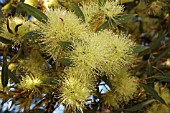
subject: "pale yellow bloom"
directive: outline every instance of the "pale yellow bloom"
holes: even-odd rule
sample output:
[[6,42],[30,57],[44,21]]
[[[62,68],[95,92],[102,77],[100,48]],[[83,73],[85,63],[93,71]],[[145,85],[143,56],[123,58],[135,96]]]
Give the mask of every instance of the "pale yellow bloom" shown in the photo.
[[95,19],[99,12],[99,7],[97,3],[93,2],[88,2],[90,3],[83,3],[83,5],[84,6],[80,7],[84,15],[85,19],[86,22],[89,23],[91,23],[94,19],[95,21]]
[[57,7],[58,5],[58,0],[44,0],[44,4],[43,4],[47,9],[51,7]]
[[133,45],[130,39],[124,35],[123,34],[117,35],[107,30],[105,30],[98,33],[85,34],[81,41],[75,41],[73,42],[73,46],[74,50],[71,51],[69,55],[68,53],[68,58],[72,60],[73,62],[73,66],[79,67],[83,69],[90,69],[88,70],[98,69],[103,72],[105,72],[108,74],[113,73],[119,69],[120,69],[120,67],[128,64],[131,63],[130,57],[132,56],[130,54],[133,48]]
[[[169,108],[163,104],[159,102],[154,102],[151,107],[147,110],[147,113],[170,113],[170,108]],[[163,87],[158,83],[156,83],[155,86],[155,90],[158,92],[159,96],[160,96],[164,99],[167,104],[170,103],[170,91],[167,89],[169,88]]]
[[[11,33],[8,31],[7,27],[7,23],[3,23],[2,28],[0,32],[0,36],[4,37],[5,38],[9,39],[15,42],[16,43],[20,43],[20,40],[21,42],[24,38],[23,36],[27,33],[31,31],[36,29],[36,26],[32,23],[30,23],[32,22],[25,19],[27,18],[21,17],[13,17],[9,18],[9,28],[12,30]],[[18,30],[15,29],[17,29],[16,25],[17,27],[18,25]]]
[[1,77],[2,71],[0,71],[0,91],[3,91],[3,87],[1,81]]
[[22,76],[22,80],[20,82],[19,87],[20,87],[24,90],[36,90],[38,86],[39,87],[40,86],[42,82],[38,76],[34,76],[30,74],[26,74],[25,76]]
[[81,79],[77,76],[68,76],[64,78],[63,87],[62,85],[60,99],[60,103],[64,104],[66,107],[70,107],[74,109],[77,108],[78,108],[78,109],[82,107],[82,102],[84,102],[87,98],[88,100],[88,96],[90,96],[90,91],[88,87],[86,86],[89,84],[85,84],[87,83],[82,80],[84,79]]
[[45,51],[51,55],[52,55],[52,57],[56,58],[60,52],[61,47],[58,43],[58,42],[63,41],[71,41],[80,37],[80,34],[82,34],[87,31],[86,25],[81,23],[81,22],[76,15],[72,12],[67,11],[62,9],[57,9],[53,10],[52,9],[48,10],[44,13],[48,16],[48,20],[47,24],[39,23],[40,29],[41,35],[42,33],[44,43],[42,43],[47,45],[44,47],[44,51]]
[[113,86],[115,91],[119,93],[121,95],[127,96],[131,96],[137,89],[137,85],[138,86],[136,81],[138,80],[134,77],[132,76],[130,76],[130,72],[127,71],[128,68],[126,67],[122,67],[115,73],[115,76],[111,77],[113,78],[110,78],[112,85]]
[[23,2],[32,6],[34,6],[38,5],[39,0],[26,0]]
[[115,75],[114,77],[113,75],[111,79],[110,77],[110,81],[112,85],[113,89],[110,90],[112,91],[108,91],[105,95],[106,96],[103,96],[104,103],[108,105],[109,106],[118,107],[120,105],[127,104],[131,98],[132,100],[133,98],[133,94],[137,91],[138,85],[136,81],[136,78],[129,75],[131,74],[127,71],[126,67],[122,67]]
[[114,0],[106,0],[106,2],[103,6],[102,4],[100,8],[102,12],[106,15],[111,18],[113,18],[113,16],[117,15],[123,12],[124,8],[123,5],[119,5],[117,4],[119,3]]

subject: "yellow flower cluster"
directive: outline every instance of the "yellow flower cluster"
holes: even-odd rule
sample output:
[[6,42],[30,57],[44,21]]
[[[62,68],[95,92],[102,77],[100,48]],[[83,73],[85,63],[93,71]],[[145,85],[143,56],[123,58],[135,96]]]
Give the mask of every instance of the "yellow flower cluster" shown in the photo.
[[[154,102],[151,107],[147,110],[147,113],[170,113],[170,108],[165,105],[161,104],[163,103],[158,102]],[[158,92],[159,96],[160,96],[164,99],[167,104],[170,103],[170,92],[167,87],[164,86],[164,87],[159,84],[160,83],[155,83],[155,90]]]
[[93,1],[87,3],[83,3],[83,7],[82,5],[81,9],[85,17],[86,22],[88,23],[92,23],[95,18],[99,18],[101,20],[106,18],[107,17],[112,18],[117,15],[123,12],[124,8],[123,5],[119,5],[119,2],[118,2],[114,0],[106,0],[104,4],[104,0],[103,3],[99,4]]
[[[24,18],[19,17],[9,18],[9,24],[10,29],[6,26],[7,23],[3,25],[2,33],[0,35],[4,37],[14,41],[18,43],[22,41],[25,34],[31,31],[36,29],[41,36],[36,43],[40,42],[43,52],[46,53],[56,60],[57,64],[62,57],[69,59],[72,63],[70,67],[66,66],[56,68],[58,76],[63,79],[60,90],[61,92],[59,96],[60,98],[60,103],[64,104],[66,107],[77,108],[82,108],[83,102],[92,94],[91,89],[96,89],[91,87],[96,84],[94,82],[98,76],[102,76],[101,73],[107,74],[107,77],[113,81],[113,85],[115,89],[114,92],[110,91],[106,94],[105,101],[109,106],[113,103],[108,100],[115,102],[115,105],[111,106],[117,106],[123,102],[127,103],[136,89],[136,84],[132,82],[135,78],[130,77],[126,69],[122,73],[120,70],[128,65],[132,62],[131,57],[131,53],[133,49],[133,43],[128,37],[123,34],[116,34],[109,30],[103,30],[96,33],[93,32],[90,27],[91,27],[88,23],[93,23],[93,18],[99,18],[105,20],[106,17],[113,18],[111,17],[123,12],[123,6],[114,1],[106,0],[106,4],[97,4],[89,2],[90,5],[84,4],[81,8],[85,16],[86,22],[83,23],[73,12],[60,8],[56,9],[52,9],[46,10],[45,14],[47,15],[48,19],[46,24],[39,22],[36,23],[36,27],[29,21]],[[42,83],[39,76],[32,76],[35,75],[42,75],[38,72],[43,72],[44,62],[39,52],[39,48],[32,48],[32,51],[29,51],[28,60],[24,59],[21,63],[20,61],[21,67],[27,70],[23,71],[34,73],[32,74],[28,73],[23,77],[18,86],[24,90],[38,90],[37,87],[39,87]],[[61,42],[70,42],[71,49],[66,50],[61,46]],[[33,5],[38,1],[31,1]],[[107,98],[112,96],[112,99]],[[36,67],[32,67],[33,64]]]
[[43,44],[45,43],[46,45],[44,48],[44,50],[55,58],[59,56],[58,55],[60,51],[61,47],[58,43],[61,41],[69,41],[77,39],[81,36],[80,35],[87,31],[86,29],[86,25],[81,23],[81,22],[75,14],[73,13],[60,8],[53,10],[51,9],[46,11],[45,13],[48,17],[48,21],[47,24],[45,24],[39,23],[40,31],[43,37],[42,41],[43,40],[45,41]]
[[87,81],[85,81],[77,76],[78,75],[73,75],[75,73],[70,73],[71,75],[66,77],[64,77],[64,81],[63,86],[61,89],[61,93],[62,93],[60,96],[60,102],[62,103],[68,108],[70,107],[74,109],[78,108],[82,108],[82,103],[90,96],[90,92],[91,92],[89,88],[88,87]]
[[124,68],[123,68],[117,72],[116,76],[112,77],[111,80],[110,79],[112,85],[113,89],[112,89],[105,94],[104,93],[103,99],[105,104],[109,106],[118,107],[119,105],[126,104],[130,101],[129,100],[133,98],[133,95],[136,90],[137,92],[137,85],[138,87],[136,80],[137,79],[131,76],[130,75],[128,71]]
[[98,33],[88,34],[85,36],[83,38],[84,41],[74,42],[73,45],[74,50],[69,53],[68,58],[72,60],[73,62],[73,66],[76,66],[82,69],[82,68],[88,70],[99,69],[109,75],[109,74],[113,74],[111,75],[115,74],[113,73],[120,69],[120,67],[124,66],[127,64],[131,63],[132,60],[130,60],[130,55],[132,51],[133,44],[130,39],[128,39],[125,35],[119,34],[121,35],[117,35],[108,30],[104,30],[104,31]]
[[[17,17],[11,17],[7,20],[9,21],[4,23],[3,22],[2,29],[0,29],[0,36],[4,37],[5,38],[9,39],[13,41],[17,44],[21,42],[24,38],[23,36],[27,33],[31,31],[36,29],[36,26],[35,25],[31,23],[31,21],[26,20],[26,18],[19,16],[20,17],[15,16]],[[9,25],[9,29],[8,27]]]
[[19,87],[20,87],[24,90],[36,90],[38,86],[39,87],[40,86],[42,82],[41,81],[38,76],[34,76],[31,74],[27,74],[24,76],[22,76],[22,80],[20,82]]

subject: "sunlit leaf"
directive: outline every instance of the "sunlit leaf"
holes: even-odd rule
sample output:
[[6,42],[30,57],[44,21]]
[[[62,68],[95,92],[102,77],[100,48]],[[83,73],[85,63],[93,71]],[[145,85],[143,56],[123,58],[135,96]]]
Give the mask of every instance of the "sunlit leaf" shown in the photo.
[[152,78],[163,81],[168,82],[170,82],[170,73],[165,73],[163,74],[157,74],[153,76],[152,77]]
[[72,43],[67,41],[59,41],[58,44],[65,49],[70,49],[68,50],[72,49]]
[[149,49],[148,48],[147,46],[143,46],[139,45],[140,46],[135,46],[133,50],[133,53],[138,53],[145,50],[145,49]]
[[152,100],[148,100],[139,104],[136,105],[126,110],[129,111],[134,112],[140,110],[144,107],[150,104],[155,101],[157,100],[154,99],[150,99]]
[[22,10],[24,10],[29,14],[30,14],[35,17],[35,18],[41,22],[46,23],[48,19],[48,17],[38,9],[34,7],[29,5],[22,2],[20,2],[19,5],[20,6],[24,9]]
[[40,34],[36,31],[32,31],[27,33],[22,37],[25,38],[32,39],[36,39],[40,38]]
[[65,66],[70,66],[72,63],[73,62],[69,59],[65,58],[61,58],[60,61],[61,64]]
[[4,43],[5,44],[12,44],[14,43],[10,40],[0,36],[0,42]]
[[163,99],[162,100],[162,96],[161,98],[156,91],[155,91],[153,87],[152,89],[152,87],[142,83],[140,83],[140,87],[141,85],[145,90],[147,92],[153,96],[154,98],[158,100],[163,104],[167,105]]
[[9,76],[15,83],[19,83],[19,79],[9,70],[8,69]]
[[1,9],[0,10],[0,20],[5,17]]
[[84,22],[85,22],[85,18],[83,13],[79,7],[77,3],[74,2],[74,0],[70,0],[71,5],[75,12],[78,17]]

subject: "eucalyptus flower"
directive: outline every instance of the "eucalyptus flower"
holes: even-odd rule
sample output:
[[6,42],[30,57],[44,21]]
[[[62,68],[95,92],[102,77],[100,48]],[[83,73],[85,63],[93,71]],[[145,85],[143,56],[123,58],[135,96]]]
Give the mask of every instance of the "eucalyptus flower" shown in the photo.
[[24,90],[37,90],[37,86],[38,88],[40,86],[42,82],[38,76],[34,76],[31,74],[27,74],[24,76],[22,76],[22,80],[20,82],[19,87],[20,87]]
[[85,34],[81,41],[74,41],[73,44],[73,48],[74,48],[67,57],[73,61],[73,66],[77,66],[84,69],[90,69],[88,70],[98,69],[103,72],[105,72],[108,74],[116,72],[119,69],[123,66],[130,64],[132,61],[130,57],[131,57],[131,53],[133,49],[133,45],[132,41],[122,34],[118,35],[111,32],[112,31],[105,30],[98,33]]
[[15,16],[17,17],[10,17],[6,22],[2,24],[2,29],[0,29],[1,30],[0,32],[0,36],[4,37],[5,38],[13,41],[17,44],[24,40],[24,35],[29,32],[36,29],[36,27],[30,20],[29,22],[26,18],[19,16],[20,17]]
[[60,41],[66,41],[70,42],[75,39],[78,39],[82,33],[87,31],[86,25],[82,23],[81,23],[80,19],[72,12],[67,11],[60,8],[56,9],[53,10],[51,8],[44,13],[48,16],[48,20],[47,24],[39,23],[39,25],[40,29],[39,29],[42,36],[42,40],[44,45],[45,43],[44,51],[45,51],[51,55],[55,58],[57,57],[60,52],[61,47],[59,44]]
[[84,81],[77,76],[66,76],[68,77],[64,77],[63,85],[60,90],[61,90],[60,100],[59,101],[67,107],[65,108],[69,108],[70,107],[74,109],[78,108],[78,109],[82,108],[82,102],[86,101],[86,98],[87,100],[89,95],[90,97],[90,90],[87,86],[86,82],[82,82]]
[[[170,108],[163,104],[159,102],[155,102],[150,106],[152,107],[148,108],[147,113],[170,113]],[[155,83],[155,87],[154,87],[157,92],[158,92],[159,96],[163,98],[167,104],[170,103],[170,92],[168,88],[164,86],[164,87],[159,84],[160,83]]]
[[130,101],[129,100],[133,99],[133,94],[137,91],[138,85],[136,81],[138,80],[134,77],[130,76],[130,74],[127,70],[126,67],[122,67],[111,79],[110,77],[110,81],[111,83],[113,88],[109,91],[103,96],[104,103],[109,106],[118,107],[119,105],[126,104]]
[[106,0],[106,1],[103,5],[102,3],[100,8],[103,13],[110,18],[113,18],[113,16],[117,15],[123,12],[124,8],[123,5],[119,5],[118,2],[117,2],[114,0]]
[[85,19],[86,22],[88,23],[92,23],[91,22],[96,19],[95,18],[99,13],[99,7],[97,3],[93,2],[89,2],[87,3],[83,3],[82,7],[80,7],[84,15]]

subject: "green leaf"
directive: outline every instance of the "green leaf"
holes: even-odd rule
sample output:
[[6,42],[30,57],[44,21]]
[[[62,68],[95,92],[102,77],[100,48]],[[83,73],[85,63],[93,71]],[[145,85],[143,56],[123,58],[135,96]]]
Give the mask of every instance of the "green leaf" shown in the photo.
[[36,39],[40,38],[41,35],[36,31],[32,31],[27,33],[22,37],[25,38],[32,39]]
[[149,48],[147,46],[143,46],[139,45],[140,46],[135,46],[132,53],[138,53],[143,51]]
[[153,75],[153,69],[151,64],[149,60],[148,63],[146,67],[147,74],[147,78],[148,77],[152,75]]
[[59,79],[55,77],[45,77],[41,79],[44,84],[57,84],[59,81]]
[[105,5],[106,1],[107,0],[98,0],[99,7],[100,6],[101,6]]
[[152,87],[142,83],[140,83],[140,87],[141,85],[145,90],[146,91],[151,94],[154,98],[158,100],[163,104],[167,105],[163,99],[162,100],[162,96],[161,98],[156,91],[155,91],[153,87],[152,89]]
[[84,22],[85,22],[85,18],[83,13],[79,7],[77,3],[74,2],[74,0],[70,0],[71,5],[77,16]]
[[122,24],[128,22],[128,21],[133,19],[136,15],[137,14],[125,14],[121,15],[118,15],[113,17],[117,25]]
[[102,25],[97,28],[95,32],[97,32],[103,30],[107,28],[110,28],[116,26],[116,24],[112,19],[108,19],[107,21],[102,24]]
[[48,21],[48,17],[38,9],[29,5],[22,2],[19,2],[19,7],[20,5],[23,9],[24,10],[29,14],[31,14],[33,16],[41,22],[46,23]]
[[113,89],[112,83],[110,81],[107,77],[106,75],[105,75],[100,78],[108,85],[110,89]]
[[8,65],[8,66],[20,56],[22,52],[22,50],[23,49],[19,48],[18,52],[12,57]]
[[140,110],[144,107],[148,105],[149,104],[150,104],[155,101],[157,100],[154,99],[150,99],[152,100],[148,100],[139,104],[136,105],[126,110],[129,111],[134,112]]
[[65,49],[67,49],[71,50],[72,48],[72,43],[67,41],[59,41],[58,44]]
[[4,18],[5,18],[5,17],[1,9],[0,10],[0,20]]
[[165,73],[163,74],[157,74],[153,76],[152,77],[152,78],[163,81],[168,82],[170,82],[170,73]]
[[169,51],[170,53],[170,48],[165,49],[162,53],[158,53],[160,54],[154,59],[154,62],[156,62],[167,55],[168,55]]
[[3,56],[3,60],[2,73],[1,80],[3,88],[4,87],[6,87],[8,83],[8,69],[7,60],[6,49],[4,49]]
[[0,36],[0,42],[4,43],[5,44],[12,44],[14,43],[10,40]]
[[72,62],[70,59],[66,58],[61,58],[60,61],[60,63],[64,65],[65,66],[69,66],[73,63]]
[[136,14],[124,14],[122,15],[114,16],[113,19],[109,19],[96,29],[96,33],[97,32],[101,30],[103,30],[107,28],[115,27],[116,26],[127,22],[134,17],[135,17]]
[[8,69],[9,75],[9,76],[15,83],[19,83],[19,79],[9,70]]
[[107,21],[102,24],[102,25],[97,28],[95,32],[97,32],[105,29],[109,27],[109,22]]
[[157,39],[156,39],[150,43],[150,50],[151,52],[154,51],[159,48],[162,44],[161,45],[161,40],[163,40],[165,38],[166,34],[164,31],[160,31]]

